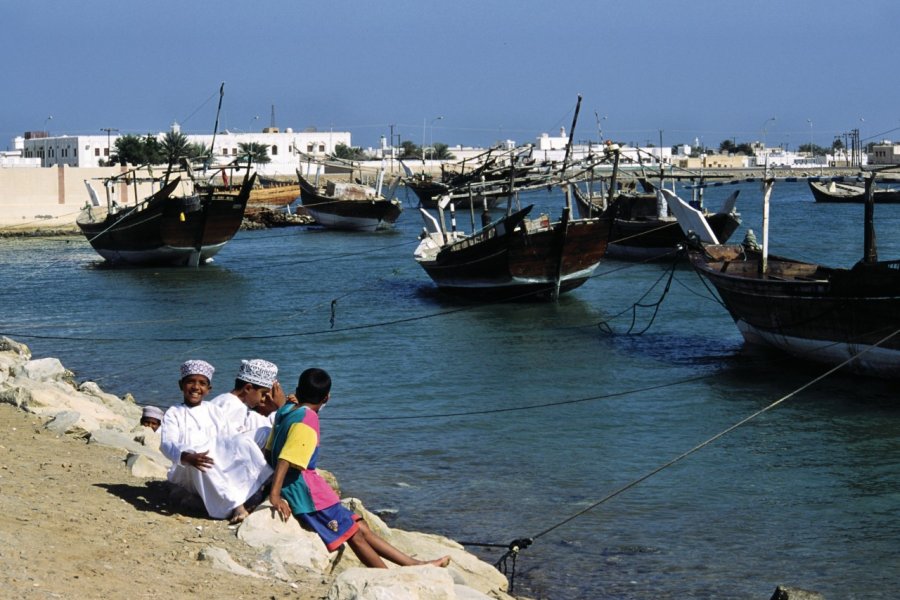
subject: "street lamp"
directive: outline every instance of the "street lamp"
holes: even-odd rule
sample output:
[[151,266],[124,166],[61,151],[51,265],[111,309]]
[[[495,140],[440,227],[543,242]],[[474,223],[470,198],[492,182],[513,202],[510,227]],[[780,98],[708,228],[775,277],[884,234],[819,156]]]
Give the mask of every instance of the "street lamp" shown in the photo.
[[776,119],[775,117],[771,117],[764,122],[762,128],[763,148],[766,149],[766,137],[768,124],[775,121]]
[[252,132],[253,128],[253,124],[254,122],[259,120],[261,116],[257,115],[256,115],[249,121],[248,128],[248,133]]
[[603,142],[602,127],[602,121],[605,121],[608,117],[606,116],[600,117],[597,111],[595,111],[595,115],[597,122],[598,134],[599,142]]
[[45,131],[48,137],[49,137],[49,133],[48,126],[49,122],[53,119],[53,115],[48,115],[44,122],[43,130]]
[[[423,126],[422,149],[422,160],[424,165],[425,159],[426,137],[426,124],[427,120],[423,117]],[[433,123],[438,120],[442,120],[444,116],[438,116],[431,120],[431,124],[433,127]]]
[[811,119],[807,119],[810,129],[810,143],[809,147],[810,159],[810,164],[812,164],[814,156],[813,143],[813,122]]

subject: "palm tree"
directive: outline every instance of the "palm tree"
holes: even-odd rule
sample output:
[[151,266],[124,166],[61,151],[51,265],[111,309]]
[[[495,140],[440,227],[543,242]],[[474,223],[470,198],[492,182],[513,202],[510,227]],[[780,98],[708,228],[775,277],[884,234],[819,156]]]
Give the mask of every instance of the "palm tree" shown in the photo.
[[249,160],[250,162],[258,164],[265,164],[271,162],[268,152],[269,145],[255,142],[251,142],[249,143],[239,143],[238,147],[240,155],[240,158]]
[[449,150],[449,146],[446,144],[438,142],[433,144],[433,152],[431,153],[431,157],[436,160],[454,160],[456,157]]
[[169,131],[165,135],[161,144],[161,148],[170,166],[174,164],[183,157],[189,157],[191,144],[183,133],[179,132]]

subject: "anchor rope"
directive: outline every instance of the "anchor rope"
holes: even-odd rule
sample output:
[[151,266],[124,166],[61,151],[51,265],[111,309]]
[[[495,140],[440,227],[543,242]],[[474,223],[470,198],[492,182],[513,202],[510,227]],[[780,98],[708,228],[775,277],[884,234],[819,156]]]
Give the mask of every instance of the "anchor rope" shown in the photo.
[[[688,450],[602,497],[589,505],[532,536],[513,540],[508,545],[479,543],[470,543],[468,545],[490,547],[508,547],[507,551],[496,564],[497,568],[506,567],[506,560],[512,558],[512,573],[511,577],[515,577],[515,561],[520,550],[529,547],[537,540],[595,509],[599,506],[635,487],[710,445],[725,436],[785,402],[828,377],[854,360],[886,342],[900,333],[900,329],[897,329],[857,354],[847,359],[785,395],[694,446]],[[511,580],[510,588],[515,584]]]

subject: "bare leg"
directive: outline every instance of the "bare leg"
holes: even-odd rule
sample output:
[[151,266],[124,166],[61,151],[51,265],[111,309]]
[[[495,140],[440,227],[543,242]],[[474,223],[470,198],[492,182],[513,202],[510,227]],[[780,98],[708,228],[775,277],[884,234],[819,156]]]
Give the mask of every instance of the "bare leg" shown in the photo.
[[363,521],[359,521],[359,531],[349,539],[348,543],[362,562],[370,567],[386,568],[382,558],[386,559],[400,566],[412,566],[429,564],[440,567],[446,567],[450,561],[450,557],[446,556],[430,561],[423,561],[410,557],[375,534]]

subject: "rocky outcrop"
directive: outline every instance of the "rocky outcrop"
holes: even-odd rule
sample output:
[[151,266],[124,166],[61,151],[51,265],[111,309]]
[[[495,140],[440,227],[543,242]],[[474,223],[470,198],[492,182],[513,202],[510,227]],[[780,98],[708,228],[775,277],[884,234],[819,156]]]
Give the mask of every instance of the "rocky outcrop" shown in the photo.
[[[494,567],[466,552],[461,545],[445,537],[390,528],[357,499],[344,499],[344,504],[362,517],[373,531],[409,555],[425,559],[449,555],[452,561],[448,569],[430,566],[377,569],[364,569],[349,547],[330,554],[317,535],[302,528],[296,520],[282,521],[267,504],[260,505],[238,528],[237,536],[260,553],[253,569],[249,569],[233,560],[224,549],[209,546],[199,553],[199,558],[215,568],[246,576],[288,581],[286,565],[322,575],[331,582],[328,600],[400,598],[476,600],[481,599],[512,600],[507,593],[507,580]],[[67,435],[123,450],[126,456],[124,464],[132,475],[144,479],[165,479],[169,462],[159,451],[159,434],[138,425],[141,409],[130,396],[121,398],[105,392],[93,381],[76,384],[73,374],[54,358],[32,359],[28,346],[0,336],[0,400],[41,417],[46,431],[58,436]],[[333,488],[338,489],[338,483],[331,474],[323,473]]]

